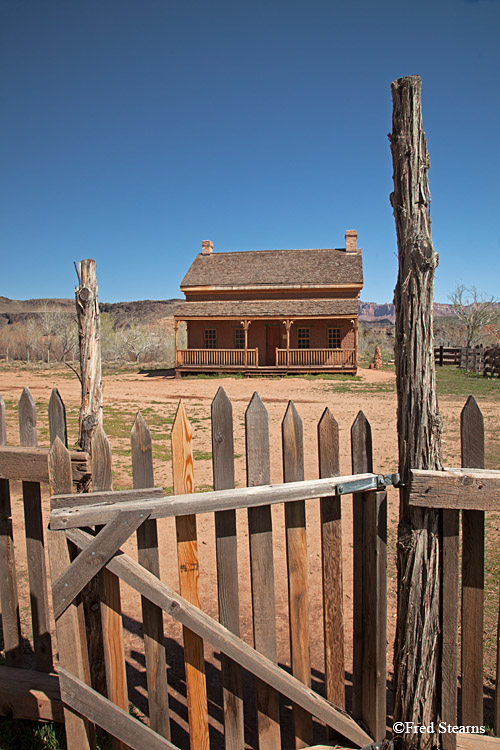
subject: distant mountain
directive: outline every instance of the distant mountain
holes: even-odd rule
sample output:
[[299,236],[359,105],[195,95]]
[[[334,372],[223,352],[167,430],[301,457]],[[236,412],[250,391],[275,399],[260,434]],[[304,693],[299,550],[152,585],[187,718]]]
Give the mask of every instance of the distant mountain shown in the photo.
[[[134,320],[142,322],[151,322],[157,319],[173,316],[184,300],[175,298],[167,300],[151,300],[129,301],[114,303],[100,302],[100,312],[111,314],[115,318],[116,326],[121,327]],[[13,300],[0,295],[0,325],[21,321],[39,313],[45,309],[54,307],[70,312],[75,311],[75,302],[71,299],[47,299]],[[386,326],[394,323],[395,319],[394,305],[391,303],[381,304],[359,301],[359,317],[360,321],[370,324]],[[453,315],[452,304],[434,303],[434,317],[448,317]]]
[[[115,319],[116,326],[120,327],[135,320],[142,322],[150,322],[157,319],[173,316],[183,300],[179,299],[172,299],[168,300],[148,300],[114,303],[99,303],[101,312],[110,313]],[[47,299],[13,300],[0,295],[0,325],[17,323],[37,315],[45,310],[54,308],[71,313],[75,312],[75,299]]]
[[[378,322],[382,325],[387,325],[388,321],[395,323],[395,312],[393,303],[381,304],[359,301],[359,317],[360,321],[373,323]],[[443,303],[434,303],[434,318],[454,316],[452,304]]]

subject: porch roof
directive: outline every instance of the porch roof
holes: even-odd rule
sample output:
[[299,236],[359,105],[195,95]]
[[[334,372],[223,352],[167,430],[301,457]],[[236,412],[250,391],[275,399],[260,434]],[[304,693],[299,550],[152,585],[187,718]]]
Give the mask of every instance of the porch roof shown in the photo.
[[345,316],[358,317],[358,301],[350,299],[326,299],[290,300],[284,299],[282,300],[246,300],[224,301],[186,302],[175,312],[175,318],[180,320],[195,318],[304,318]]

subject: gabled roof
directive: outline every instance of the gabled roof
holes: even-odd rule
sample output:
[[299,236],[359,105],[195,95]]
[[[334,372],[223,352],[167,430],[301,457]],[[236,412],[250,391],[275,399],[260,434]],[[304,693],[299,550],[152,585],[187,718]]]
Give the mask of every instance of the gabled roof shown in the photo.
[[188,318],[229,318],[233,317],[242,318],[249,317],[278,318],[289,317],[300,318],[346,316],[356,317],[358,313],[358,299],[309,299],[305,300],[283,299],[281,300],[242,300],[220,301],[186,302],[176,311],[175,318],[180,320]]
[[349,253],[342,249],[301,249],[297,250],[272,250],[198,254],[181,283],[182,290],[192,287],[237,287],[267,285],[293,286],[298,285],[328,285],[362,284],[363,280],[361,250]]

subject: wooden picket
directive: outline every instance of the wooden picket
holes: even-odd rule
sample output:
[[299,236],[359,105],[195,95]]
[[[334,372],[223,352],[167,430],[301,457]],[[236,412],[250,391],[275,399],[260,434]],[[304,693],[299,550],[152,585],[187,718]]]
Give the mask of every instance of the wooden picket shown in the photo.
[[[373,474],[371,428],[361,411],[351,429],[352,476],[340,476],[338,424],[327,408],[318,423],[319,479],[304,481],[302,423],[293,402],[289,402],[282,424],[284,484],[270,486],[269,431],[267,410],[255,393],[245,414],[247,488],[235,488],[232,406],[222,388],[211,403],[214,491],[194,496],[192,430],[181,402],[172,431],[174,498],[154,487],[151,432],[139,413],[131,431],[133,490],[111,491],[111,449],[101,427],[94,435],[91,472],[85,455],[68,452],[64,406],[55,389],[49,402],[51,450],[36,448],[36,413],[28,391],[21,398],[21,440],[32,445],[5,446],[5,406],[0,402],[0,541],[2,556],[0,596],[6,653],[12,667],[21,666],[22,658],[8,479],[19,478],[24,465],[25,505],[34,506],[40,483],[49,479],[52,493],[49,539],[53,600],[66,728],[71,748],[95,748],[95,722],[111,733],[115,748],[174,747],[171,742],[163,611],[183,625],[190,747],[209,750],[209,697],[205,678],[204,641],[220,650],[225,745],[227,749],[244,747],[242,668],[255,675],[258,742],[261,749],[281,746],[279,693],[292,702],[295,747],[310,747],[313,741],[313,717],[326,725],[332,740],[336,731],[359,745],[384,738],[386,731],[386,483],[398,479]],[[461,414],[462,460],[467,483],[451,472],[412,472],[412,503],[443,508],[443,632],[441,716],[453,723],[457,721],[457,634],[460,611],[462,620],[462,723],[483,724],[482,642],[484,573],[484,511],[495,507],[499,473],[479,471],[484,458],[484,430],[478,405],[470,398]],[[310,689],[311,679],[305,503],[319,497],[326,702]],[[141,594],[150,727],[139,726],[130,716],[120,596],[120,578]],[[354,561],[353,660],[353,720],[345,712],[345,669],[341,534],[342,496],[353,493]],[[284,503],[291,676],[277,666],[274,558],[271,504]],[[200,572],[197,551],[196,514],[214,512],[219,623],[200,610]],[[236,510],[247,508],[254,650],[240,639],[238,575],[239,529]],[[86,628],[83,602],[92,580],[99,581],[101,620],[99,636],[104,648],[105,690],[96,690],[91,671],[93,647]],[[180,596],[160,581],[157,518],[175,517],[179,562]],[[38,566],[44,557],[40,509],[28,535]],[[138,563],[117,551],[134,532],[137,536]],[[462,607],[458,604],[459,508],[462,512]],[[39,669],[48,655],[38,635],[34,649]],[[91,474],[93,492],[73,495],[75,487]],[[45,578],[32,571],[29,588],[33,593]],[[37,618],[38,634],[50,633],[50,621],[45,625]],[[445,750],[454,750],[455,738],[443,737]],[[500,715],[500,696],[497,690],[495,723]]]

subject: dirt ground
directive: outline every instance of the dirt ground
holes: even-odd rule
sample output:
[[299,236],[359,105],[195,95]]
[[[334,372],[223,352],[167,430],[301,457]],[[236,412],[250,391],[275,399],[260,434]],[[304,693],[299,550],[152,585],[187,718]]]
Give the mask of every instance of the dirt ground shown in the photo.
[[[397,471],[396,400],[394,372],[361,370],[359,380],[342,381],[295,378],[263,378],[176,379],[160,372],[122,372],[104,377],[104,399],[114,457],[114,488],[132,487],[128,434],[138,409],[151,422],[155,452],[155,485],[172,487],[171,463],[168,459],[170,427],[178,402],[182,399],[192,424],[195,455],[195,490],[208,490],[212,484],[210,418],[210,403],[221,385],[233,404],[236,486],[245,486],[244,413],[252,395],[257,390],[269,413],[272,483],[282,482],[281,423],[289,400],[293,399],[303,423],[305,454],[305,479],[318,477],[316,426],[325,407],[329,407],[339,424],[341,447],[341,474],[351,474],[350,427],[361,409],[372,427],[374,471],[385,474]],[[19,444],[16,406],[24,386],[28,386],[37,405],[39,445],[48,446],[47,406],[52,388],[57,387],[66,405],[70,446],[77,439],[77,413],[80,397],[79,381],[66,370],[26,370],[0,369],[0,392],[7,406],[7,443]],[[321,691],[324,669],[322,638],[319,517],[318,500],[308,502],[307,513],[310,590],[309,597],[313,686]],[[144,711],[146,694],[139,596],[122,585],[122,603],[131,702]],[[187,720],[181,629],[166,617],[165,625],[171,710],[174,714],[172,740],[181,747],[187,747]],[[278,654],[280,664],[290,665],[283,507],[273,506]],[[217,618],[217,604],[213,517],[198,516],[198,538],[202,607],[209,615]],[[21,490],[14,482],[11,488],[17,568],[26,651],[30,652],[31,631]],[[342,507],[344,608],[346,635],[346,671],[350,676],[352,657],[352,541],[351,496],[345,496]],[[246,511],[238,512],[241,637],[252,645],[252,628]],[[388,673],[392,662],[396,604],[395,567],[394,559],[398,503],[397,490],[388,490],[389,579],[388,584]],[[450,397],[439,400],[444,423],[444,452],[447,465],[458,465],[460,458],[457,438],[462,400]],[[171,518],[159,522],[161,576],[167,585],[178,590],[175,532]],[[212,740],[220,741],[221,699],[218,655],[207,643],[206,653]],[[246,714],[248,747],[255,746],[254,719],[250,708]],[[494,409],[482,404],[486,420],[494,418]],[[135,542],[130,539],[124,549],[135,557]],[[44,491],[44,511],[48,522],[48,492]],[[245,691],[252,693],[251,678],[245,677]],[[286,702],[282,705],[285,721],[291,716]],[[321,741],[324,737],[319,726],[314,740]]]

